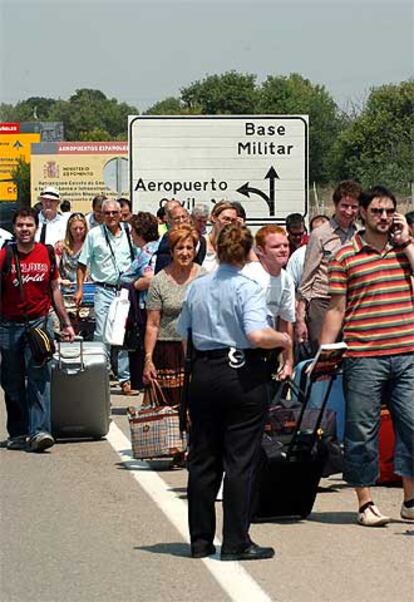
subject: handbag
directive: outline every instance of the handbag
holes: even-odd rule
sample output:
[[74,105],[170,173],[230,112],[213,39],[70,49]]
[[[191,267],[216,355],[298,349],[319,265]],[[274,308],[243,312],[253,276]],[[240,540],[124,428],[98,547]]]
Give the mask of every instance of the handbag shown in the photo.
[[130,307],[130,303],[127,289],[121,289],[116,297],[112,301],[109,308],[105,325],[104,339],[107,344],[115,346],[122,346],[124,341],[126,329],[126,325]]
[[132,283],[126,288],[129,292],[130,308],[126,324],[126,327],[124,339],[122,348],[130,352],[136,352],[143,348],[145,330],[146,316],[146,310],[139,307],[138,299],[138,295]]
[[[47,329],[47,316],[45,317],[44,326],[40,326],[34,327],[29,325],[29,318],[26,312],[23,314],[24,320],[26,337],[31,353],[34,364],[37,367],[42,367],[50,360],[51,360],[56,350],[53,338],[52,338]],[[13,253],[15,261],[16,274],[20,291],[21,298],[24,305],[25,305],[25,297],[22,277],[21,274],[20,264],[16,248],[13,247]]]
[[165,397],[159,384],[156,380],[152,380],[150,385],[146,388],[142,407],[138,410],[133,407],[129,407],[127,412],[130,428],[133,457],[140,460],[156,458],[170,457],[185,451],[186,447],[186,439],[180,431],[178,406],[168,406]]
[[31,352],[34,363],[37,367],[42,367],[50,360],[51,360],[56,350],[54,341],[48,332],[45,323],[45,327],[30,327],[26,324],[26,336]]

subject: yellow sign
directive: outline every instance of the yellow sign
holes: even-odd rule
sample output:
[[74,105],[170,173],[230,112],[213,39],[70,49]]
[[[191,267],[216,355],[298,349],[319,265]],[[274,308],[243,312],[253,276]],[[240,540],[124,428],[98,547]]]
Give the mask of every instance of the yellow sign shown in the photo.
[[103,194],[109,198],[118,198],[122,196],[129,196],[128,169],[128,151],[127,142],[120,141],[110,142],[63,142],[34,144],[32,151],[31,170],[31,187],[32,205],[36,203],[40,192],[44,187],[52,185],[59,190],[61,199],[71,201],[71,211],[80,211],[84,213],[91,211],[92,199],[99,194]]
[[12,173],[17,164],[18,159],[22,158],[28,163],[30,163],[31,157],[31,144],[40,142],[40,134],[30,133],[0,133],[0,201],[17,201],[17,192],[16,187],[12,180]]

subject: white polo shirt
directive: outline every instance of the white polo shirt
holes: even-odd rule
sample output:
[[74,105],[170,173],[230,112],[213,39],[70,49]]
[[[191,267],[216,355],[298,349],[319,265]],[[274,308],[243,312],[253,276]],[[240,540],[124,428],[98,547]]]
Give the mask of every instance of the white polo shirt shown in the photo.
[[295,323],[295,293],[294,284],[292,279],[284,268],[278,276],[273,276],[268,273],[258,261],[254,261],[245,265],[242,270],[242,273],[258,283],[261,287],[265,295],[267,307],[274,326],[277,324],[277,318],[279,317],[288,322]]

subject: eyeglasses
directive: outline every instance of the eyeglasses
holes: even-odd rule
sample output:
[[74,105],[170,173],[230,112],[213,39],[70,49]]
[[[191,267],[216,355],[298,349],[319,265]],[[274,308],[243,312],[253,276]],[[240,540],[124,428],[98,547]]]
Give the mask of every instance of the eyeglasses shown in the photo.
[[394,215],[395,214],[395,210],[394,208],[390,209],[392,208],[385,209],[387,208],[370,208],[371,215],[380,216],[384,213],[382,212],[386,212],[386,215],[390,217]]
[[115,210],[113,211],[105,211],[103,212],[105,216],[118,215],[120,213],[119,210]]

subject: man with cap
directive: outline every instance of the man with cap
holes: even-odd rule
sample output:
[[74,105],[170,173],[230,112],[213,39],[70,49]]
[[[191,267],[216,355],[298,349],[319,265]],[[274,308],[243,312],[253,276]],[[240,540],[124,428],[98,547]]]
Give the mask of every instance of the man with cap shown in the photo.
[[53,245],[60,240],[64,240],[67,220],[63,215],[58,212],[58,208],[60,201],[60,195],[58,190],[54,187],[48,186],[40,192],[39,200],[42,204],[42,208],[39,214],[39,226],[36,234],[35,241],[43,243]]

